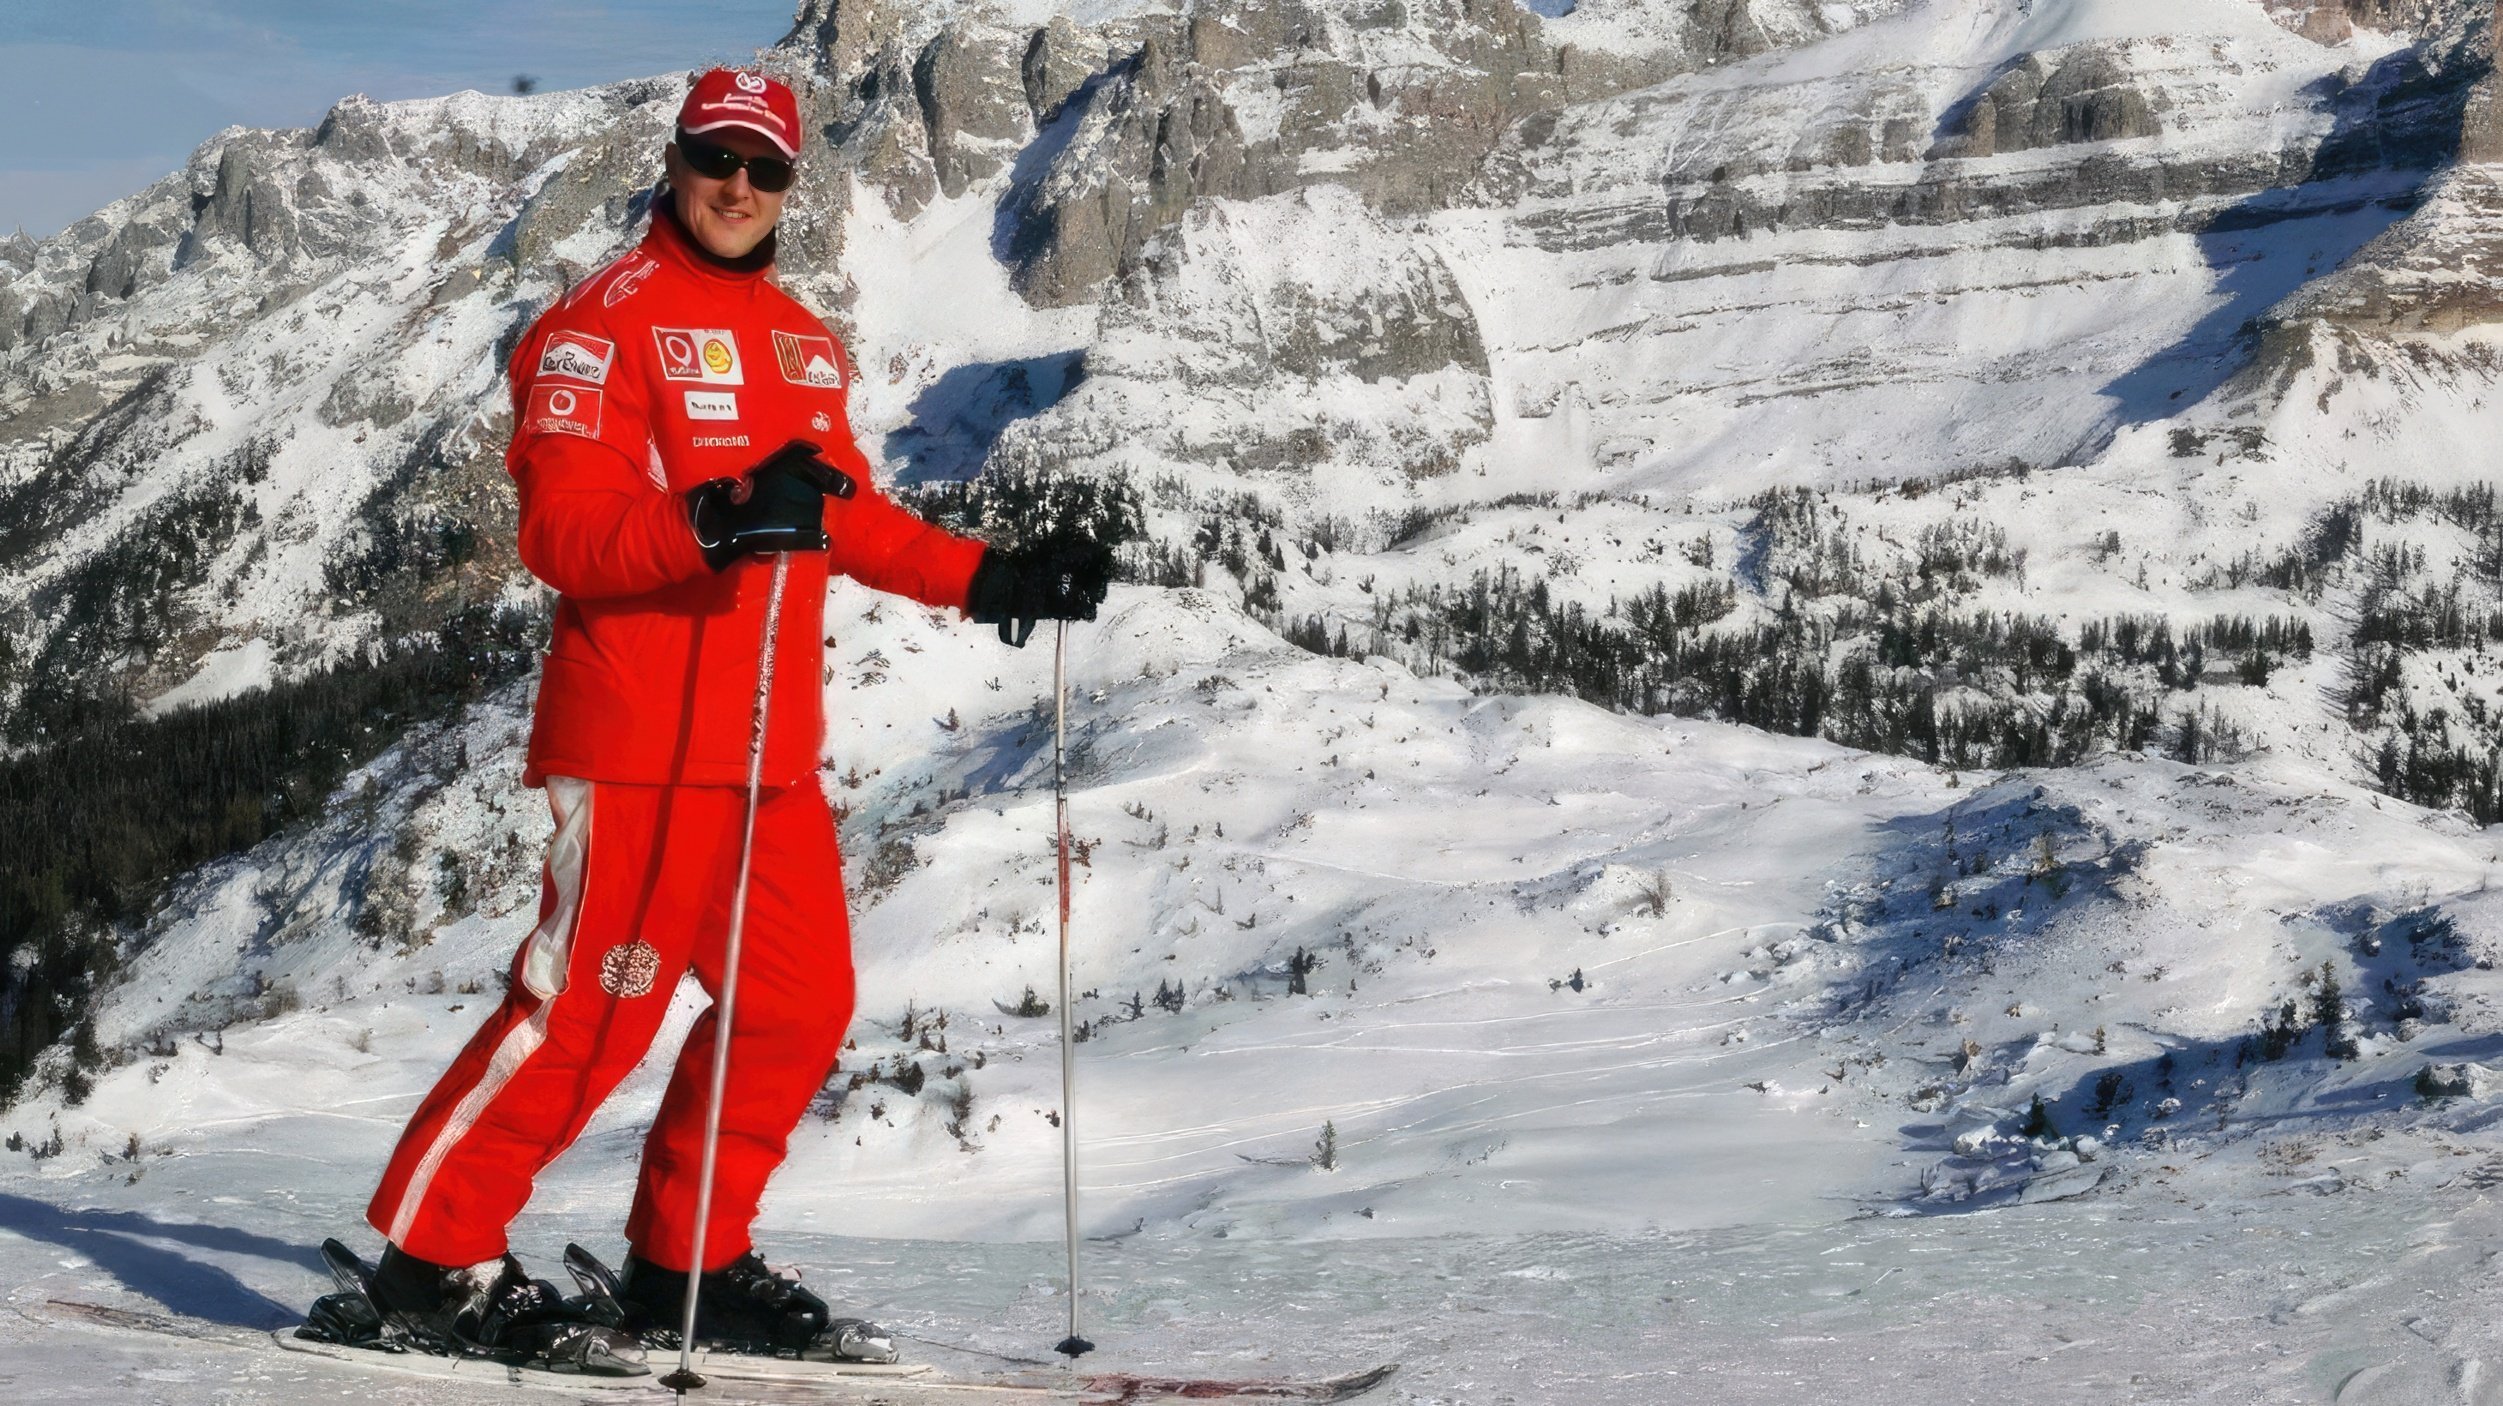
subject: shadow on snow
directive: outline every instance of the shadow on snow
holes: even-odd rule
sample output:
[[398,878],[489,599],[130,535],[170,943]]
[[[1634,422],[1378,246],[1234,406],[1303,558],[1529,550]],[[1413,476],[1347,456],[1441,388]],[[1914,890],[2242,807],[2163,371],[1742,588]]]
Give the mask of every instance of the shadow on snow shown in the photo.
[[2309,95],[2333,109],[2332,128],[2308,154],[2287,154],[2295,183],[2263,190],[2218,212],[2198,233],[2199,252],[2214,276],[2212,310],[2178,339],[2106,385],[2101,392],[2113,401],[2107,423],[2077,457],[2089,457],[2122,428],[2161,420],[2204,398],[2253,362],[2269,310],[2315,278],[2329,274],[2420,205],[2433,181],[2457,159],[2471,87],[2492,65],[2467,59],[2466,44],[2433,56],[2421,45],[2379,59],[2351,86],[2334,77],[2315,84]]
[[322,1273],[317,1255],[305,1247],[234,1228],[200,1223],[161,1221],[140,1213],[91,1209],[69,1210],[27,1197],[0,1192],[0,1228],[25,1238],[57,1245],[89,1259],[131,1291],[151,1297],[174,1313],[247,1328],[274,1328],[301,1320],[302,1311],[269,1298],[222,1268],[187,1255],[162,1241],[230,1254],[244,1254]]
[[895,480],[901,488],[969,480],[978,474],[1007,426],[1050,409],[1084,381],[1083,351],[1071,351],[997,362],[977,362],[949,369],[913,400],[911,424],[887,434],[882,446],[884,457],[906,459]]

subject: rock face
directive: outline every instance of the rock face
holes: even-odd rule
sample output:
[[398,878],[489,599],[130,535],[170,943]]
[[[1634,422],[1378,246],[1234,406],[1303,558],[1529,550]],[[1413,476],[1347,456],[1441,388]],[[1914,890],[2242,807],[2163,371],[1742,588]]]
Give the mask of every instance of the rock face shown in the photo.
[[2503,109],[2498,109],[2493,56],[2497,27],[2481,1],[2414,19],[2431,32],[2416,48],[2381,66],[2393,75],[2367,105],[2351,95],[2345,109],[2353,115],[2324,146],[2324,165],[2334,158],[2336,172],[2371,168],[2376,161],[2437,170],[2414,194],[2407,214],[2344,263],[2271,311],[2260,331],[2271,350],[2292,357],[2309,356],[2308,324],[2324,324],[2348,335],[2440,335],[2503,322],[2503,294],[2485,278],[2461,276],[2463,270],[2503,268],[2503,169]]
[[[1509,433],[1572,472],[1628,472],[1700,443],[1682,369],[1709,363],[1752,406],[1861,390],[1934,371],[1872,369],[1917,342],[1849,339],[1902,309],[1885,299],[1835,315],[1834,342],[1783,348],[1723,325],[1760,292],[1720,295],[1790,258],[1839,271],[1954,257],[1990,271],[1970,286],[2058,282],[2078,260],[2131,287],[2138,261],[2193,271],[2236,230],[2355,219],[2298,297],[2237,308],[2232,334],[2288,318],[2358,336],[2429,335],[2493,319],[2485,281],[2446,273],[2490,264],[2495,193],[2474,163],[2503,157],[2491,67],[2492,0],[2277,5],[2294,29],[2353,23],[2412,38],[2370,62],[2253,25],[2212,41],[2152,33],[2053,45],[1956,35],[1867,62],[1791,55],[1814,40],[1874,44],[1933,13],[1888,0],[1693,0],[1542,15],[1511,0],[1205,0],[1170,10],[1015,12],[810,0],[768,63],[797,87],[814,147],[782,232],[785,279],[839,322],[862,306],[846,244],[854,185],[898,222],[945,202],[986,232],[995,274],[1065,341],[1010,347],[970,382],[1024,387],[997,450],[1011,461],[1085,472],[1146,424],[1190,474],[1252,474],[1312,503],[1351,493],[1385,512],[1424,485],[1459,492],[1462,468]],[[457,498],[493,498],[499,358],[543,300],[614,255],[645,208],[682,75],[580,93],[391,104],[345,99],[311,132],[226,134],[154,189],[49,241],[0,244],[0,482],[43,484],[42,501],[133,508],[51,554],[0,551],[0,624],[17,659],[45,657],[76,562],[136,552],[143,463],[216,481],[269,528],[167,566],[142,623],[283,640],[282,667],[370,630],[401,628],[487,584],[474,547],[427,545]],[[1944,460],[2080,440],[2065,391],[2004,433],[1932,448]],[[884,365],[909,401],[916,333],[887,326]],[[2014,36],[2040,5],[1978,8]],[[58,665],[108,675],[120,664],[71,652]],[[1643,266],[1565,273],[1632,249]]]
[[923,48],[912,69],[912,82],[930,144],[930,159],[941,192],[951,199],[1005,167],[1033,133],[1032,115],[1023,69],[1028,47],[1021,37],[1004,31],[949,28]]
[[1843,10],[1721,0],[1690,0],[1668,12],[1669,27],[1640,41],[1599,49],[1552,36],[1538,16],[1510,0],[1365,0],[1329,5],[1210,0],[1177,17],[1151,15],[1089,33],[1059,18],[1034,33],[1022,66],[1029,110],[1048,129],[1029,154],[1043,169],[1023,174],[1014,211],[1017,287],[1040,305],[1066,306],[1121,270],[1149,237],[1199,198],[1252,198],[1312,182],[1347,186],[1393,216],[1440,208],[1458,198],[1514,124],[1572,101],[1597,97],[1820,33]]
[[2444,22],[2459,6],[2456,0],[2263,0],[2272,17],[2291,30],[2322,45],[2343,44],[2360,28],[2415,37]]
[[128,298],[142,287],[162,278],[169,270],[161,254],[175,243],[175,235],[162,224],[134,221],[119,228],[105,248],[98,252],[89,266],[85,286],[87,291],[114,299]]
[[2471,62],[2482,58],[2486,71],[2476,79],[2467,100],[2461,127],[2459,160],[2464,163],[2503,163],[2503,68],[2498,68],[2497,55],[2503,52],[2503,0],[2498,0],[2492,15],[2486,17],[2481,34],[2468,34],[2467,56]]
[[1067,101],[1106,66],[1107,54],[1103,39],[1081,29],[1064,15],[1057,15],[1032,35],[1021,63],[1020,74],[1032,119],[1038,128],[1056,118]]
[[1058,119],[1067,143],[1016,203],[1010,251],[1016,288],[1038,305],[1057,306],[1075,302],[1118,269],[1149,235],[1169,224],[1197,200],[1209,197],[1249,198],[1266,192],[1274,179],[1265,163],[1249,150],[1240,124],[1204,68],[1185,60],[1165,41],[1151,38],[1124,70],[1089,88]]
[[2091,44],[2053,58],[2029,52],[1998,76],[1959,113],[1951,113],[1946,123],[1952,135],[1931,156],[1987,156],[2052,146],[2156,136],[2162,128],[2146,95],[2133,85],[2108,48]]
[[[1528,225],[1551,248],[1592,248],[1627,239],[1723,240],[1788,229],[1955,224],[2064,210],[2128,209],[2128,216],[2060,230],[2057,239],[2085,243],[2139,239],[2156,227],[2198,230],[2221,203],[2326,186],[2333,179],[2416,173],[2395,183],[2409,189],[2462,154],[2464,141],[2490,140],[2485,1],[2457,14],[2420,42],[2355,70],[2324,73],[2320,104],[2293,134],[2252,129],[2249,141],[2206,135],[2240,122],[2207,54],[2162,41],[2133,40],[2016,56],[1934,118],[1942,139],[1916,154],[1908,138],[1928,123],[1903,89],[1873,91],[1855,79],[1816,80],[1802,88],[1692,94],[1665,88],[1575,110],[1559,125],[1525,121],[1509,134],[1474,193],[1488,203],[1534,202]],[[1620,179],[1551,155],[1557,143],[1603,148],[1604,124],[1653,123],[1671,104],[1688,115],[1685,130],[1748,131],[1741,140],[1677,144],[1668,159],[1636,154],[1662,198],[1541,202],[1544,192],[1621,186]],[[1811,116],[1778,120],[1775,109],[1786,102]],[[2045,162],[2041,154],[2070,150],[2074,161]]]
[[500,597],[517,568],[495,523],[508,514],[492,430],[505,339],[571,276],[608,255],[658,168],[659,140],[683,79],[527,99],[451,98],[391,106],[349,98],[312,131],[223,134],[174,176],[33,248],[24,268],[0,264],[0,638],[0,731],[22,739],[175,686],[221,645],[255,639],[278,670],[301,668],[342,637],[430,628],[469,605]]
[[[1004,437],[992,462],[1049,470],[1116,448],[1153,424],[1159,450],[1185,462],[1269,482],[1300,501],[1318,504],[1360,502],[1451,471],[1491,431],[1493,416],[1486,348],[1467,297],[1442,257],[1338,186],[1312,186],[1253,202],[1206,202],[1150,239],[1105,303],[1100,337],[1087,352],[1084,383],[1048,417],[1020,424]],[[1177,391],[1193,408],[1183,417],[1156,409],[1176,403]]]
[[220,235],[240,241],[248,250],[265,260],[274,260],[290,252],[298,231],[293,204],[276,180],[261,172],[276,153],[269,144],[240,139],[227,145],[219,157],[212,186],[193,226],[194,238],[213,238]]

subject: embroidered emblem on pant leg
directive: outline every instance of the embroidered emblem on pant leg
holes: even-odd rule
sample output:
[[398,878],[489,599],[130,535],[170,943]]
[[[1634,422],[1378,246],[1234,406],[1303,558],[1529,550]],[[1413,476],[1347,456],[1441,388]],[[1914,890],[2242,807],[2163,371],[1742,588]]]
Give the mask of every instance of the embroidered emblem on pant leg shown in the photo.
[[615,997],[630,999],[646,996],[653,990],[660,964],[658,952],[650,945],[638,939],[613,948],[603,956],[600,979],[603,990]]

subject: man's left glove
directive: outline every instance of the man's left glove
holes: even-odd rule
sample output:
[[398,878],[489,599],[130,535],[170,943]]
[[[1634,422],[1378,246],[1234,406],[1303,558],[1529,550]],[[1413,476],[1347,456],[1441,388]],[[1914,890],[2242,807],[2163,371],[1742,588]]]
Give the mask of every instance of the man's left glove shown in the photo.
[[1074,536],[1056,536],[1009,549],[988,548],[975,570],[968,593],[967,611],[973,622],[998,624],[1001,641],[1022,648],[1039,620],[1092,620],[1107,591],[1113,568],[1113,551],[1101,542]]
[[690,522],[707,564],[718,573],[745,555],[793,551],[826,550],[830,544],[823,525],[824,498],[849,499],[857,489],[850,476],[822,460],[819,445],[795,438],[740,477],[711,480],[685,493]]

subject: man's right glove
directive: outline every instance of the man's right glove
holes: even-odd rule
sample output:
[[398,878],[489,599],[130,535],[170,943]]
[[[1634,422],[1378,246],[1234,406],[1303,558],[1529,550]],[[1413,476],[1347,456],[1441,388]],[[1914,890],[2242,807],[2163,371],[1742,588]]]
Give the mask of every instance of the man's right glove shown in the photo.
[[824,498],[850,499],[857,487],[848,475],[822,460],[819,445],[795,438],[740,477],[711,480],[685,494],[694,534],[708,565],[717,573],[745,555],[828,549],[829,543],[823,524]]
[[997,623],[1002,641],[1022,649],[1039,619],[1094,620],[1097,606],[1105,599],[1112,572],[1113,554],[1109,547],[1090,539],[1063,534],[1009,549],[988,548],[977,566],[968,591],[967,612],[976,623]]

